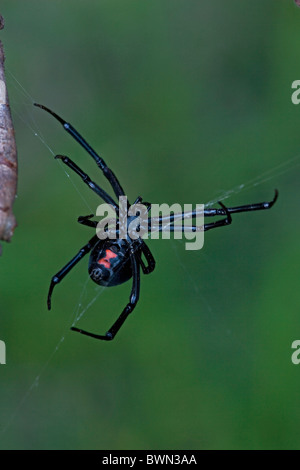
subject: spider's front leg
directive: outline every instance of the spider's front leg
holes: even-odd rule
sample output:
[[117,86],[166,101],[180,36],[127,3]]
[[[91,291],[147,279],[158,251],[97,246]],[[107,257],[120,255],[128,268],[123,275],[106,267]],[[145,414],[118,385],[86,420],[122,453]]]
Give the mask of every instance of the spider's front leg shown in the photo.
[[118,211],[118,206],[111,196],[107,193],[93,181],[91,179],[79,166],[68,157],[63,155],[56,155],[55,158],[60,160],[68,167],[76,173],[88,187],[104,200],[108,204],[114,208],[117,213]]
[[105,162],[86,141],[73,126],[47,107],[38,103],[34,103],[34,105],[42,109],[52,115],[63,127],[88,153],[93,159],[101,170],[110,183],[117,198],[124,195],[125,193],[113,171],[107,166]]
[[105,335],[100,335],[88,332],[84,330],[74,327],[71,328],[71,330],[100,340],[110,341],[114,339],[114,338],[129,315],[133,311],[136,306],[139,299],[140,287],[140,261],[133,248],[131,247],[129,256],[130,256],[133,278],[133,282],[129,302],[126,306],[117,320],[112,326],[106,333]]

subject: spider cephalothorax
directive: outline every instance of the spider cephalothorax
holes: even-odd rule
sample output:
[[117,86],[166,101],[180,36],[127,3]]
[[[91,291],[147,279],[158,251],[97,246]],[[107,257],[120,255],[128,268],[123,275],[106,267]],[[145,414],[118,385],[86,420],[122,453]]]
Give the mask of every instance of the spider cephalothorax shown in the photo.
[[[100,239],[96,233],[63,268],[52,278],[47,299],[48,308],[51,309],[51,299],[54,288],[86,254],[90,254],[88,269],[91,279],[98,284],[106,287],[120,285],[132,278],[132,286],[129,301],[119,317],[109,330],[103,335],[94,334],[72,326],[72,330],[94,338],[108,341],[114,338],[128,316],[133,310],[138,302],[140,290],[140,267],[145,275],[151,273],[155,267],[155,260],[145,241],[139,236],[133,240],[129,233],[123,238],[119,238],[117,231],[114,239]],[[109,169],[104,161],[91,147],[72,125],[65,121],[55,113],[43,105],[35,104],[52,115],[62,124],[64,128],[88,153],[94,160],[109,182],[118,201],[126,196],[117,178],[111,169]],[[235,213],[268,209],[272,207],[279,193],[275,190],[275,195],[272,201],[227,208],[221,203],[219,208],[208,208],[203,211],[205,217],[223,216],[223,218],[214,222],[204,224],[201,230],[205,231],[230,224],[232,220],[230,215]],[[112,197],[93,181],[67,156],[57,155],[59,159],[79,176],[88,187],[114,209],[118,220],[119,206]],[[79,217],[78,222],[89,227],[96,229],[98,222],[92,220],[93,215]],[[136,216],[128,215],[128,224],[134,221]],[[151,204],[145,203],[148,213],[151,209]],[[181,218],[183,214],[176,214],[172,219]],[[191,214],[192,219],[198,215],[196,211]],[[158,223],[162,224],[164,217],[158,218]],[[138,197],[135,203],[139,203],[142,199]],[[175,227],[171,225],[169,230],[174,231]],[[191,230],[196,230],[196,227],[190,226]]]

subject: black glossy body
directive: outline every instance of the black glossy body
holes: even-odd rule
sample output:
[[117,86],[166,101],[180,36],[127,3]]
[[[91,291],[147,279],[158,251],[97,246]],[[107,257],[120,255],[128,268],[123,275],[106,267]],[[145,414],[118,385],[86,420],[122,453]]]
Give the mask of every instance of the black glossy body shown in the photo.
[[[91,279],[99,285],[109,287],[118,285],[128,281],[132,278],[132,286],[129,301],[118,318],[109,330],[103,335],[94,334],[72,326],[72,330],[97,339],[108,341],[113,339],[129,315],[135,307],[139,299],[140,287],[140,268],[145,275],[151,273],[155,267],[155,261],[149,247],[140,237],[134,240],[128,235],[126,239],[101,240],[95,234],[62,269],[52,277],[47,300],[48,308],[51,309],[51,300],[54,287],[70,272],[83,257],[90,253],[88,268]],[[51,110],[42,105],[35,104],[49,113],[62,124],[64,128],[90,155],[109,182],[115,195],[118,199],[125,194],[115,174],[109,169],[104,161],[90,146],[72,125],[68,123]],[[277,199],[278,193],[276,190],[272,201],[227,208],[220,202],[221,208],[212,208],[204,209],[205,217],[222,216],[225,217],[212,223],[204,223],[203,231],[228,225],[232,222],[231,214],[245,212],[270,209]],[[119,207],[117,202],[99,186],[69,158],[58,154],[55,158],[59,158],[67,166],[78,175],[87,186],[104,201],[112,206],[118,219]],[[79,217],[78,222],[95,230],[98,222],[91,220],[93,215]],[[183,219],[183,214],[173,214],[172,221]],[[161,216],[158,220],[160,230],[165,218]],[[143,202],[149,213],[151,209],[151,204]],[[195,231],[200,227],[191,226],[190,230]],[[142,198],[138,197],[134,204],[141,202]],[[198,216],[196,211],[191,214],[192,218]],[[128,215],[129,223],[135,218]],[[171,225],[170,230],[175,232],[175,226]],[[151,221],[149,217],[148,223],[151,228]]]
[[130,259],[128,255],[128,244],[122,240],[109,240],[105,241],[99,240],[92,250],[90,255],[88,269],[89,274],[92,280],[99,285],[108,287],[112,286],[116,286],[128,281],[132,276],[132,269]]

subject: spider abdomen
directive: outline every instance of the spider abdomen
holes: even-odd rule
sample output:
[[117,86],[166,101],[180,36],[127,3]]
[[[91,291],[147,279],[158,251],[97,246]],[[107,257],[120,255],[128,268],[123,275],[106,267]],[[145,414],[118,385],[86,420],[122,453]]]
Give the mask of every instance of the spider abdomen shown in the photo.
[[132,276],[132,270],[130,260],[127,254],[128,246],[121,240],[111,240],[103,242],[100,239],[93,249],[90,255],[88,270],[92,280],[99,285],[106,286],[106,287],[119,285],[129,280]]

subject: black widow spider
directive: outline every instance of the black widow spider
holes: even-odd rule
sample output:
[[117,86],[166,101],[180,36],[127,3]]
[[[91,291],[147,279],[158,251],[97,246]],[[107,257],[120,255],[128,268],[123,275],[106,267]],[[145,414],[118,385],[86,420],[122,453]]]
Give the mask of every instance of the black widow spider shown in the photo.
[[[79,251],[57,274],[52,277],[47,300],[48,309],[50,310],[52,293],[54,288],[84,256],[90,253],[88,268],[90,278],[99,285],[106,286],[114,286],[124,283],[133,277],[131,293],[129,301],[119,317],[105,335],[94,334],[74,327],[70,330],[98,339],[108,341],[113,339],[129,315],[134,309],[139,299],[140,289],[140,267],[145,275],[151,273],[155,267],[155,260],[150,250],[142,238],[132,239],[127,234],[127,239],[118,238],[102,240],[95,234]],[[125,195],[124,191],[114,173],[71,124],[65,121],[55,113],[43,105],[35,103],[35,105],[49,113],[61,123],[66,131],[83,147],[94,160],[109,182],[117,198]],[[270,209],[279,195],[276,189],[274,199],[269,202],[258,203],[229,208],[220,203],[221,208],[210,208],[204,209],[204,216],[224,216],[226,217],[215,222],[205,224],[201,230],[205,231],[230,224],[232,220],[230,215],[234,213]],[[67,156],[57,155],[56,157],[77,174],[87,186],[115,210],[118,219],[119,207],[112,197],[101,188]],[[84,225],[95,228],[99,222],[91,220],[92,215],[78,217],[78,222]],[[182,216],[182,214],[175,214],[169,221]],[[152,205],[144,202],[149,212]],[[134,204],[141,202],[142,198],[138,197]],[[176,231],[175,226],[171,225],[169,230]],[[158,222],[163,222],[164,218],[160,217]],[[192,217],[196,216],[197,212],[193,212]],[[142,259],[143,254],[147,264]],[[191,227],[193,231],[197,227]]]

